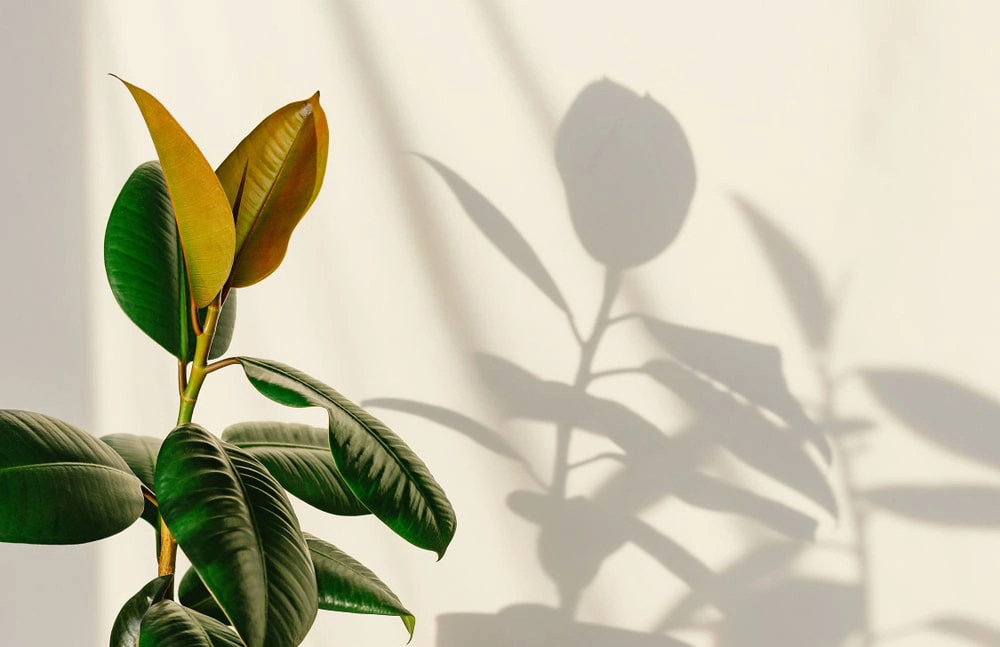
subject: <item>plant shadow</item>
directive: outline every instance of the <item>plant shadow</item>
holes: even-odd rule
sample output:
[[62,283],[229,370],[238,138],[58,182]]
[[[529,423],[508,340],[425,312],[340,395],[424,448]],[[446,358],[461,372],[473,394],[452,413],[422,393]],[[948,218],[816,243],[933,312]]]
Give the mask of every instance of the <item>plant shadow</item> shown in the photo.
[[[788,389],[779,348],[718,332],[680,325],[646,312],[619,312],[623,274],[662,255],[678,237],[687,216],[697,180],[692,151],[681,126],[665,107],[606,78],[583,88],[558,127],[555,156],[573,228],[584,251],[605,269],[598,310],[588,330],[579,327],[574,309],[534,248],[498,207],[453,169],[427,155],[418,156],[445,182],[470,221],[503,257],[563,315],[580,354],[570,380],[548,380],[504,357],[482,351],[473,358],[481,383],[505,420],[531,421],[551,429],[554,445],[550,473],[540,475],[514,442],[466,412],[404,398],[376,398],[362,404],[416,415],[453,430],[487,450],[519,464],[537,487],[508,493],[509,510],[538,528],[537,564],[558,590],[557,607],[515,602],[496,614],[450,613],[438,617],[438,646],[575,645],[684,645],[674,635],[693,630],[709,633],[717,644],[733,647],[795,646],[834,647],[852,639],[871,646],[879,641],[871,622],[869,557],[862,540],[869,514],[888,512],[932,523],[967,526],[1000,524],[994,505],[1000,488],[965,485],[930,488],[912,485],[865,490],[855,483],[850,439],[874,432],[874,421],[843,415],[838,399],[843,378],[830,370],[837,305],[808,255],[755,206],[740,196],[734,200],[772,269],[807,344],[823,394],[808,412]],[[920,435],[955,453],[1000,468],[1000,440],[989,431],[1000,426],[1000,404],[944,377],[906,369],[863,368],[856,372],[878,401]],[[665,603],[660,620],[645,633],[580,621],[575,617],[601,566],[626,544],[637,548],[688,588],[682,599]],[[723,567],[712,565],[698,547],[673,539],[642,516],[650,507],[671,498],[703,511],[739,518],[770,532],[771,538]],[[843,550],[813,543],[820,518],[848,517],[855,536],[846,551],[859,564],[860,577],[847,581],[805,574],[794,566],[809,550]],[[647,380],[684,405],[689,415],[682,426],[650,419],[621,402],[594,394],[594,383],[624,378]],[[646,334],[663,352],[638,364],[597,371],[594,359],[609,334]],[[905,631],[938,631],[976,642],[999,631],[971,617],[932,618]],[[581,496],[574,484],[579,468],[599,462],[613,467],[610,476]],[[572,462],[570,447],[581,434],[603,438],[614,450]],[[833,490],[831,470],[837,470],[846,492],[838,499]],[[715,469],[720,458],[741,468],[738,473]],[[780,489],[756,487],[761,478]]]

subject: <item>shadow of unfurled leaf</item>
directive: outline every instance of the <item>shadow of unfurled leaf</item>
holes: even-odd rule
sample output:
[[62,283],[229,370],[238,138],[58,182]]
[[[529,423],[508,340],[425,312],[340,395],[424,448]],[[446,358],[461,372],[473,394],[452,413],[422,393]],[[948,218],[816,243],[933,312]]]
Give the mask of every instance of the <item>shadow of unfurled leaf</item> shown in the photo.
[[376,398],[361,402],[362,407],[384,408],[414,415],[436,423],[460,433],[483,447],[497,454],[527,465],[526,459],[498,433],[480,422],[451,409],[413,400],[397,398]]
[[912,519],[951,526],[982,527],[1000,527],[1000,488],[985,486],[902,486],[873,489],[865,493],[865,500],[881,508]]
[[863,378],[878,401],[896,417],[914,431],[947,450],[996,468],[1000,468],[1000,403],[993,399],[947,378],[917,370],[893,369],[869,369],[862,372]]
[[804,434],[821,453],[828,463],[831,459],[831,447],[805,412],[798,400],[792,396],[784,376],[781,354],[777,347],[750,341],[729,335],[676,325],[645,315],[642,320],[650,334],[678,361],[744,397],[751,402],[776,414],[797,431]]
[[552,608],[534,604],[519,604],[502,609],[498,614],[452,613],[438,616],[437,647],[686,647],[691,646],[687,643],[665,636],[576,621],[564,609]]
[[695,188],[695,169],[692,151],[681,126],[669,111],[647,95],[643,97],[612,81],[604,79],[586,86],[574,101],[558,129],[556,145],[556,163],[564,185],[573,226],[586,251],[597,261],[612,268],[622,269],[642,264],[661,254],[675,239],[686,217]]
[[755,206],[743,197],[736,195],[734,199],[749,223],[783,289],[801,328],[811,347],[816,350],[824,349],[828,344],[832,321],[832,307],[818,272],[808,257],[797,244],[793,241]]
[[947,617],[937,619],[926,626],[930,628],[968,640],[986,647],[994,647],[1000,644],[1000,628],[973,619],[960,617]]
[[418,157],[428,163],[447,184],[473,223],[499,251],[563,312],[570,314],[568,305],[557,285],[532,247],[505,215],[484,196],[456,173],[440,162],[428,156],[417,154]]
[[664,438],[656,426],[629,408],[617,402],[596,397],[563,383],[542,380],[521,367],[505,359],[489,354],[481,353],[476,355],[477,368],[489,392],[495,399],[503,414],[508,417],[556,423],[588,431],[606,437],[627,452],[643,452],[654,446]]
[[780,646],[840,647],[849,635],[861,627],[863,615],[863,591],[855,585],[816,579],[788,579],[754,589],[738,599],[733,599],[731,612],[722,626],[723,634],[719,644],[725,647],[769,647]]
[[788,431],[778,427],[754,408],[745,404],[674,362],[653,359],[643,368],[651,377],[686,401],[697,413],[706,426],[726,449],[752,467],[816,502],[835,516],[837,507],[833,491],[824,474],[806,452],[799,439],[794,438]]

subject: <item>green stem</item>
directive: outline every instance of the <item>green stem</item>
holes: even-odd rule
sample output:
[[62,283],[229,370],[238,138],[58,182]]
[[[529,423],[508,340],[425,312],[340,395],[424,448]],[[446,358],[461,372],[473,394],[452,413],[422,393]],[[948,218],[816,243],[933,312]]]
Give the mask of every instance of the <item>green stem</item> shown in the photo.
[[[194,358],[188,378],[179,380],[183,387],[181,394],[176,426],[191,423],[198,397],[206,376],[211,370],[207,364],[208,357],[217,326],[221,307],[221,297],[208,306],[206,319],[201,333],[197,335]],[[160,523],[160,546],[158,562],[158,575],[162,576],[175,573],[176,567],[177,543],[161,516]]]

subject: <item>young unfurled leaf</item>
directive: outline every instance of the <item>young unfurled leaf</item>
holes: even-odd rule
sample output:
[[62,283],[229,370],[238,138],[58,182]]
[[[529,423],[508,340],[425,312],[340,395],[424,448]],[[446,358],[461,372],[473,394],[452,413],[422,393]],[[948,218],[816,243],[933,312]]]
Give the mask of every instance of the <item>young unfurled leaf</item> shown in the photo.
[[330,387],[295,369],[273,361],[244,357],[238,357],[249,381],[263,395],[285,406],[296,407],[316,406],[328,410],[330,447],[338,468],[356,496],[381,520],[403,538],[417,546],[443,555],[455,532],[456,523],[454,511],[443,491],[419,457],[393,432],[380,421]]
[[235,251],[235,228],[230,204],[217,176],[195,143],[157,99],[144,90],[122,80],[138,105],[151,136],[162,166],[175,216],[187,267],[187,276],[195,304],[199,307],[207,306],[223,288],[230,274]]
[[174,579],[172,574],[159,577],[147,583],[144,587],[125,603],[115,620],[112,629],[110,643],[111,647],[138,647],[141,621],[151,606],[167,598],[172,589]]
[[316,571],[320,609],[366,614],[395,615],[400,617],[412,638],[415,622],[413,614],[405,608],[393,591],[368,568],[330,543],[306,533],[305,538],[309,547]]
[[328,153],[328,125],[317,93],[307,100],[291,103],[269,115],[235,148],[219,167],[216,173],[228,197],[231,210],[236,210],[236,252],[230,282],[231,287],[245,287],[258,282],[273,272],[283,260],[291,233],[316,198],[323,181]]
[[39,544],[79,544],[111,536],[130,526],[143,512],[144,500],[139,479],[134,476],[125,461],[108,446],[92,436],[63,421],[41,414],[23,411],[0,410],[0,541]]
[[315,574],[298,522],[282,488],[259,462],[244,451],[223,442],[197,425],[187,424],[175,428],[164,441],[157,459],[155,482],[161,514],[200,577],[249,647],[297,647],[313,622],[318,607]]
[[371,513],[353,493],[338,469],[330,450],[328,430],[303,424],[274,422],[246,422],[230,426],[223,433],[223,440],[239,447],[259,460],[285,489],[303,501],[323,511],[340,515],[363,515]]

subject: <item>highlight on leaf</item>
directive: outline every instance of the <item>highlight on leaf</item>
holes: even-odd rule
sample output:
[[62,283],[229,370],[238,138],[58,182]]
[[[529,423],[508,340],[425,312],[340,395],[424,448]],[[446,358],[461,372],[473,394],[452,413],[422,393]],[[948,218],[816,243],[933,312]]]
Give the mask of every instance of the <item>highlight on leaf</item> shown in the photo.
[[272,273],[283,261],[292,232],[314,201],[322,185],[327,160],[329,135],[327,121],[317,92],[307,100],[291,103],[272,113],[248,134],[221,164],[216,173],[227,196],[231,211],[235,215],[236,237],[235,258],[229,284],[233,287],[244,287],[257,283]]

